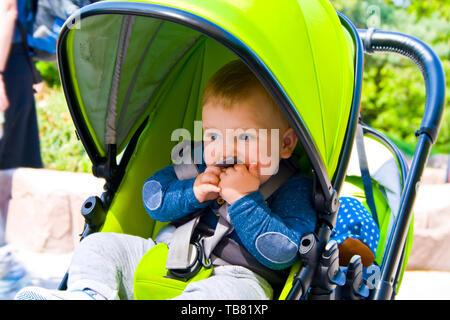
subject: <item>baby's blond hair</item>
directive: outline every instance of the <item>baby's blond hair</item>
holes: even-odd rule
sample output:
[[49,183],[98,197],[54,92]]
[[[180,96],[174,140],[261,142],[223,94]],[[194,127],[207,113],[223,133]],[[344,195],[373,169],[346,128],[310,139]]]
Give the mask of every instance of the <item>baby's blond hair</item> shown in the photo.
[[228,63],[218,70],[209,80],[205,88],[202,101],[202,106],[205,106],[208,102],[213,101],[220,104],[223,108],[232,108],[235,103],[243,100],[253,92],[261,92],[268,100],[272,107],[270,111],[279,119],[281,128],[288,128],[289,124],[278,106],[272,97],[251,70],[240,60],[235,60]]

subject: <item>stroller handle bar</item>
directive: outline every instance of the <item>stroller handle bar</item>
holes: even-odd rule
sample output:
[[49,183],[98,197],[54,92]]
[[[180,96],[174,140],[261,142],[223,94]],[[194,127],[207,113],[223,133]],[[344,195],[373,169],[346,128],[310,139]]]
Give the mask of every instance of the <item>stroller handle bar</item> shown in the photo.
[[364,51],[369,54],[379,52],[397,53],[406,56],[415,62],[423,73],[426,89],[426,95],[425,108],[420,129],[415,132],[418,139],[411,165],[403,188],[399,211],[393,226],[393,230],[389,236],[381,267],[381,278],[370,298],[378,300],[394,299],[397,284],[402,267],[404,246],[412,217],[412,211],[420,180],[432,146],[436,141],[443,115],[445,96],[445,77],[440,59],[432,49],[422,41],[414,37],[402,33],[369,29],[357,29],[364,47]]
[[433,144],[435,144],[443,115],[445,96],[445,77],[441,62],[436,53],[424,42],[412,36],[396,32],[371,29],[357,29],[358,33],[363,43],[365,53],[371,54],[375,52],[391,52],[400,54],[409,58],[415,62],[422,72],[425,81],[426,91],[426,103],[420,130],[417,134],[424,132],[429,136]]

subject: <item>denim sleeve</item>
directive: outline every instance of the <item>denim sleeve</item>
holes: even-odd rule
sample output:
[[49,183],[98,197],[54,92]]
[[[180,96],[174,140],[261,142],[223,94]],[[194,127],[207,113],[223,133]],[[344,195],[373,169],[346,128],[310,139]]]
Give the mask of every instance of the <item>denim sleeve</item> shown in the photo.
[[272,269],[280,270],[291,266],[298,259],[298,250],[301,237],[306,233],[314,231],[316,220],[316,214],[313,208],[311,199],[312,193],[312,182],[305,176],[297,175],[289,180],[268,199],[269,206],[259,191],[248,194],[234,203],[229,209],[231,221],[239,238],[247,250],[262,264]]
[[153,219],[164,222],[176,220],[205,207],[209,205],[209,202],[200,203],[195,196],[193,190],[193,185],[196,178],[182,180],[178,180],[172,165],[158,171],[148,178],[144,184],[142,192],[144,206],[146,210]]

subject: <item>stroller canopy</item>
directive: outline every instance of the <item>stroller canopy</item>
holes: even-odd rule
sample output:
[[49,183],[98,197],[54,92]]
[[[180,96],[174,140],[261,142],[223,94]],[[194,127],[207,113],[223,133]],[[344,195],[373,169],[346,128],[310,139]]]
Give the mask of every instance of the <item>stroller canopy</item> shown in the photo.
[[[185,112],[187,104],[198,106],[190,122],[201,119],[200,102],[204,86],[211,75],[230,60],[240,58],[250,67],[274,97],[298,134],[310,158],[318,162],[331,180],[338,165],[352,106],[354,78],[353,44],[350,36],[342,26],[338,15],[326,0],[272,1],[244,0],[168,0],[164,1],[103,1],[84,7],[65,23],[58,42],[58,60],[63,86],[77,131],[93,163],[100,162],[107,156],[107,145],[116,145],[118,154],[125,148],[142,123],[161,108],[174,108],[174,112]],[[162,104],[161,99],[169,94],[173,96],[171,103]],[[193,125],[186,120],[178,125],[192,130]]]

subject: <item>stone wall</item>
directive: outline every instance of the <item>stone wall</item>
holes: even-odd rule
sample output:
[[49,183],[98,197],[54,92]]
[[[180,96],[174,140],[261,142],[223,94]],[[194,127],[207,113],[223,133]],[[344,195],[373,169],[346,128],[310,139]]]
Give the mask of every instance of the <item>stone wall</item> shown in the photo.
[[19,168],[11,170],[0,171],[0,208],[6,218],[5,234],[7,242],[19,248],[38,252],[61,253],[72,252],[79,241],[84,225],[84,220],[81,215],[81,207],[83,203],[89,196],[96,195],[100,196],[103,191],[104,180],[96,178],[89,174],[78,173],[41,169]]
[[413,244],[407,265],[407,269],[440,270],[450,271],[450,183],[445,184],[434,184],[422,185],[419,189],[414,208],[414,233]]

